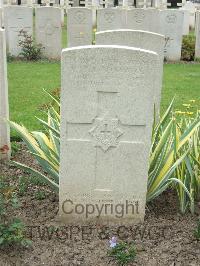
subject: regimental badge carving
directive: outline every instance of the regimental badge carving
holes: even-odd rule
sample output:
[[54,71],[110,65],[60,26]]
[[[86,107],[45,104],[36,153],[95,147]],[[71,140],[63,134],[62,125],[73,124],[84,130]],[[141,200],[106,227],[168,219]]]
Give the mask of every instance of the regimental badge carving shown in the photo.
[[104,15],[105,20],[109,23],[112,23],[114,21],[114,17],[115,17],[113,12],[106,12]]
[[142,23],[144,19],[145,15],[145,13],[140,11],[136,11],[135,14],[135,19],[136,23]]
[[80,10],[76,12],[74,18],[78,24],[80,24],[84,22],[85,22],[86,17],[85,16],[84,12]]
[[52,35],[55,31],[56,30],[56,26],[52,24],[51,20],[48,20],[46,23],[45,29],[45,33],[48,35]]
[[100,118],[96,118],[94,127],[89,131],[90,135],[94,138],[95,144],[95,146],[99,147],[105,152],[111,147],[116,147],[118,144],[118,139],[123,133],[121,129],[119,127],[119,120],[117,119],[110,119]]
[[167,23],[172,24],[176,23],[177,20],[177,16],[174,14],[169,14],[171,15],[167,15],[166,20]]

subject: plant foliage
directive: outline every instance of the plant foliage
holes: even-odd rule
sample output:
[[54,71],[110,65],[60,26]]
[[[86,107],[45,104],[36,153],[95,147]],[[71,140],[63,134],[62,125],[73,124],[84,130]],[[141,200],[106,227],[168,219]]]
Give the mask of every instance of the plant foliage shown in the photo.
[[22,30],[19,33],[19,39],[20,37],[19,44],[19,45],[22,49],[21,53],[19,55],[25,58],[26,60],[31,61],[36,61],[41,59],[42,57],[42,51],[44,48],[41,44],[37,44],[34,40],[32,36],[27,33],[26,31]]
[[19,203],[13,188],[6,182],[5,182],[3,178],[0,178],[0,247],[7,246],[12,244],[16,244],[26,246],[30,245],[31,243],[25,236],[25,227],[24,225],[19,219],[11,217],[8,214],[8,210],[11,211],[19,207]]

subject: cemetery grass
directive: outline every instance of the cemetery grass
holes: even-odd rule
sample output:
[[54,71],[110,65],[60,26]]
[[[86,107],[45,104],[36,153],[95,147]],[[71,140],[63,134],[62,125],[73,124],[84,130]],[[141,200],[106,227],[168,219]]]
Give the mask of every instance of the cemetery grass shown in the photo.
[[[148,266],[159,265],[157,266],[181,265],[185,266],[192,265],[196,266],[200,265],[200,242],[194,237],[194,233],[200,212],[200,208],[196,207],[196,212],[193,216],[189,213],[180,216],[176,196],[172,191],[167,191],[147,206],[144,225],[137,227],[127,227],[123,230],[119,231],[119,227],[108,227],[105,232],[105,227],[98,226],[91,224],[89,227],[78,230],[74,227],[63,228],[58,222],[57,216],[58,212],[58,196],[53,193],[48,187],[43,185],[39,180],[28,175],[21,170],[15,168],[4,162],[0,162],[0,176],[6,176],[7,180],[13,188],[21,203],[20,208],[11,213],[8,210],[8,215],[20,218],[26,226],[26,236],[32,240],[32,245],[28,248],[23,248],[15,245],[8,247],[0,248],[0,265],[41,266],[61,265],[69,266],[73,265],[92,266],[96,266],[117,265],[107,255],[109,248],[108,240],[114,235],[118,236],[118,240],[123,238],[123,241],[133,242],[136,249],[136,261],[128,265],[144,265]],[[28,152],[25,146],[21,144],[15,152],[12,159],[26,164],[32,167],[38,167]],[[51,229],[57,227],[57,233]],[[92,232],[88,229],[92,227]]]
[[[42,118],[45,118],[45,105],[49,103],[50,100],[48,96],[44,91],[44,89],[51,93],[60,87],[60,63],[56,62],[40,61],[42,62],[19,62],[16,61],[8,63],[9,96],[10,106],[10,118],[11,120],[24,125],[30,130],[37,130],[41,128],[35,116]],[[162,113],[168,106],[174,96],[175,96],[175,104],[176,110],[184,110],[183,104],[187,103],[191,100],[196,100],[200,99],[199,87],[200,81],[200,64],[187,64],[182,63],[178,64],[164,64],[164,74],[162,95],[161,108]],[[16,134],[12,131],[12,140],[17,138]]]

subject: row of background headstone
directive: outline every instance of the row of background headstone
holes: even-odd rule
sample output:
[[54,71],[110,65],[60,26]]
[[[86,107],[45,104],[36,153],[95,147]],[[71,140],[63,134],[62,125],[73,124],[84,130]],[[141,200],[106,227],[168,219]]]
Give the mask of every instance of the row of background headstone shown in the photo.
[[61,9],[56,7],[37,7],[35,10],[35,27],[33,27],[33,8],[29,7],[21,6],[5,6],[3,10],[4,19],[3,25],[6,31],[6,37],[7,49],[8,53],[12,56],[19,56],[21,49],[19,45],[20,36],[19,35],[21,30],[25,31],[29,36],[35,35],[36,42],[44,47],[43,51],[43,55],[48,58],[55,59],[60,59],[61,49],[62,32],[61,25]]
[[46,1],[42,0],[3,0],[4,4],[17,5],[37,5],[35,4],[43,5],[47,4],[48,5],[56,5],[78,7],[80,6],[85,7],[93,6],[100,7],[105,7],[124,6],[134,6],[139,8],[144,7],[157,7],[162,8],[160,7],[176,8],[180,7],[184,5],[186,1],[184,0],[50,0]]
[[[93,38],[93,27],[96,27],[96,20],[97,22],[97,31],[113,30],[118,29],[127,29],[148,31],[163,34],[167,39],[165,51],[166,60],[180,60],[182,39],[182,34],[189,34],[189,22],[184,20],[184,18],[189,18],[183,10],[174,9],[160,10],[152,8],[144,9],[135,9],[115,8],[99,9],[83,8],[70,8],[68,11],[67,21],[68,29],[68,47],[92,44]],[[36,41],[44,46],[44,56],[51,58],[59,58],[61,51],[61,9],[54,7],[36,7],[35,29]],[[5,6],[4,11],[6,33],[8,50],[11,55],[17,56],[20,51],[18,44],[19,38],[18,36],[20,29],[26,30],[28,34],[33,35],[33,9],[29,7],[15,6]]]
[[[166,59],[171,60],[180,60],[181,54],[182,37],[183,29],[183,25],[184,15],[183,11],[177,10],[163,10],[161,11],[157,9],[119,9],[114,8],[112,9],[97,9],[97,31],[101,31],[121,29],[127,29],[148,31],[157,33],[162,34],[167,38],[167,42],[165,51],[165,55]],[[68,46],[70,47],[84,45],[88,45],[92,43],[92,19],[93,15],[92,13],[92,9],[84,8],[72,8],[68,10],[67,22],[68,26]],[[188,25],[188,31],[189,29],[189,23]]]

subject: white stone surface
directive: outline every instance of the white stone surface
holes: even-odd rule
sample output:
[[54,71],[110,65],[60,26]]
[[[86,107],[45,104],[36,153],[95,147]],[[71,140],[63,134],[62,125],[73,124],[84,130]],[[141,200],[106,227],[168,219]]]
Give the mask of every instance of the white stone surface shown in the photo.
[[32,35],[33,33],[33,9],[29,7],[19,6],[7,6],[5,7],[4,8],[4,18],[6,33],[7,42],[8,50],[11,55],[18,56],[21,51],[21,46],[20,48],[18,44],[20,39],[19,34],[21,30],[27,31],[28,35]]
[[196,37],[195,52],[195,58],[200,58],[200,11],[197,11],[196,14],[196,28],[195,26]]
[[180,60],[181,56],[182,39],[183,25],[184,14],[183,11],[175,9],[167,9],[169,10],[164,10],[160,11],[160,33],[162,34],[166,37],[165,54],[165,58],[170,61],[176,61]]
[[35,18],[36,36],[36,40],[38,44],[42,44],[44,48],[43,53],[45,57],[55,59],[59,59],[61,56],[61,42],[62,38],[61,33],[61,9],[57,7],[39,7],[35,9]]
[[139,8],[147,8],[151,7],[152,1],[150,0],[136,0],[136,7]]
[[3,10],[0,6],[0,28],[2,28],[3,24]]
[[68,31],[67,29],[68,43],[68,47],[79,46],[84,45],[88,45],[92,44],[92,28],[93,18],[92,9],[86,8],[72,8],[68,9],[67,19],[67,23]]
[[122,29],[126,28],[126,15],[127,11],[126,9],[118,8],[105,8],[103,9],[98,9],[97,12],[97,29],[98,31],[113,30],[118,29]]
[[139,48],[149,50],[155,52],[159,55],[159,62],[160,62],[158,74],[158,83],[155,89],[155,101],[156,109],[159,115],[161,95],[162,85],[163,67],[164,53],[165,39],[163,35],[145,31],[141,31],[127,30],[122,30],[107,31],[97,32],[96,35],[96,44],[99,45],[121,45]]
[[179,9],[184,12],[183,28],[183,35],[187,35],[189,34],[190,22],[190,12],[188,10],[181,8]]
[[127,29],[137,30],[141,30],[154,32],[158,33],[159,29],[159,10],[153,8],[143,9],[138,8],[134,9],[131,9],[127,11]]
[[[153,116],[153,96],[156,84],[159,59],[157,53],[125,46],[95,46],[78,47],[63,50],[62,57],[62,79],[61,102],[61,157],[60,180],[60,216],[67,223],[84,223],[89,221],[123,223],[143,222],[145,210],[148,169],[148,159],[151,142],[151,132]],[[124,214],[117,218],[117,211],[120,212],[120,204],[125,207],[126,203],[133,204],[135,208],[124,208]],[[113,206],[113,214],[110,206],[106,214],[105,204]],[[86,215],[86,207],[92,213],[94,207],[94,213]],[[101,214],[98,213],[98,208],[102,210]],[[75,211],[82,212],[78,215]],[[136,205],[138,205],[138,211],[136,211]]]
[[189,1],[187,1],[183,7],[185,9],[189,11],[190,13],[190,17],[189,24],[190,22],[190,27],[193,28],[195,27],[195,10],[196,12],[195,4]]
[[9,115],[8,94],[7,73],[6,48],[5,33],[5,30],[1,29],[0,30],[0,160],[3,159],[10,159],[10,132],[9,127],[7,123],[5,120],[9,119]]
[[61,6],[61,25],[64,26],[65,20],[65,10],[63,6]]

